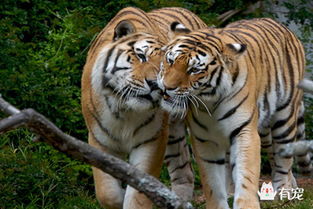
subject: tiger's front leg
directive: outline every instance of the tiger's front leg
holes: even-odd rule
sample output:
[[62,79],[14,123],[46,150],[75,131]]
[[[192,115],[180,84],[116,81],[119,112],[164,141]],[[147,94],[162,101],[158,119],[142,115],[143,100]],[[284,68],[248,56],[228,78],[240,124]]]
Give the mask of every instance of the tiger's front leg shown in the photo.
[[236,129],[238,130],[231,139],[232,144],[231,147],[231,161],[233,169],[233,177],[235,184],[234,209],[259,209],[260,207],[257,193],[258,189],[259,178],[260,170],[260,138],[257,131],[257,127],[255,123],[251,123],[244,127],[238,127],[242,130]]
[[226,169],[225,162],[227,147],[223,144],[216,143],[215,141],[201,139],[195,136],[192,139],[192,143],[193,149],[200,172],[200,177],[202,184],[204,194],[206,198],[206,209],[229,209],[227,201],[226,175]]
[[167,145],[165,157],[165,161],[171,180],[171,187],[174,192],[183,199],[187,201],[191,201],[193,197],[194,183],[194,175],[191,164],[190,160],[190,156],[189,147],[186,140],[186,127],[184,121],[176,118],[171,118],[169,126],[169,139]]
[[[155,177],[159,177],[164,157],[167,141],[167,130],[164,129],[160,136],[155,139],[151,141],[149,140],[140,144],[135,146],[132,150],[129,156],[129,163],[133,165],[140,170],[149,174]],[[139,192],[130,186],[127,186],[123,205],[123,209],[148,209],[152,208],[152,203],[144,194]]]
[[[106,173],[97,168],[93,167],[92,170],[93,170],[93,174],[95,186],[96,196],[101,206],[107,209],[122,209],[123,201],[125,192],[124,190],[121,186],[121,182],[117,179]],[[88,141],[90,145],[95,147],[104,152],[112,155],[112,154],[118,157],[117,154],[107,149],[101,145],[97,141],[90,132],[88,138]]]

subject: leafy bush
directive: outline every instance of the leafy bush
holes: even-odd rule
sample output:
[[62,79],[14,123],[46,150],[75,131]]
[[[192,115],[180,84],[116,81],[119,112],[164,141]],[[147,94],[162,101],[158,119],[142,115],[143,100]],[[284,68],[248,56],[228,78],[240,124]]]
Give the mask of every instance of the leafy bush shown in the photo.
[[1,139],[0,160],[0,208],[11,208],[15,206],[38,208],[64,208],[54,206],[59,203],[64,204],[69,197],[78,197],[85,200],[85,204],[97,205],[94,196],[91,191],[93,191],[93,186],[90,167],[74,161],[45,144],[37,143],[32,142],[32,134],[27,130],[21,129],[7,134]]

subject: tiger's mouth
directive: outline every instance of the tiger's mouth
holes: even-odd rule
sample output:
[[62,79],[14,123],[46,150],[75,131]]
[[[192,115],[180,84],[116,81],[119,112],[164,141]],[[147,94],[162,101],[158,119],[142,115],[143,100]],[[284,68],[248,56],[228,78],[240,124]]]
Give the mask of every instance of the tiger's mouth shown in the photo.
[[162,96],[160,103],[161,108],[168,112],[174,117],[181,118],[181,119],[185,117],[187,113],[188,109],[188,98],[185,96],[176,95],[174,96],[169,95],[165,92],[163,91],[161,92]]
[[134,96],[135,97],[140,98],[138,99],[143,99],[151,101],[153,100],[152,96],[149,94],[151,93],[147,94],[146,94]]
[[132,110],[140,111],[149,110],[153,109],[159,106],[159,103],[161,98],[160,94],[160,90],[161,89],[152,87],[149,85],[142,86],[136,85],[137,86],[131,85],[126,86],[122,92],[123,93],[119,93],[120,100],[122,105],[124,105],[128,108]]

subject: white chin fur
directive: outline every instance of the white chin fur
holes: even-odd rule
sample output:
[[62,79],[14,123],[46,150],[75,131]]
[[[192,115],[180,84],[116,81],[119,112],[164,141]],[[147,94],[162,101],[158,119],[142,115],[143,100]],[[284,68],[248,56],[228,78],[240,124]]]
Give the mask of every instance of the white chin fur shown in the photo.
[[139,111],[144,111],[149,110],[153,108],[153,106],[151,102],[144,99],[132,98],[130,98],[126,100],[125,105],[131,109],[132,110],[137,111],[141,112]]
[[170,113],[171,116],[175,116],[184,114],[185,110],[184,112],[184,109],[177,107],[173,108],[172,104],[167,102],[166,101],[162,99],[160,103],[160,107],[161,106],[163,110],[168,111],[166,112]]

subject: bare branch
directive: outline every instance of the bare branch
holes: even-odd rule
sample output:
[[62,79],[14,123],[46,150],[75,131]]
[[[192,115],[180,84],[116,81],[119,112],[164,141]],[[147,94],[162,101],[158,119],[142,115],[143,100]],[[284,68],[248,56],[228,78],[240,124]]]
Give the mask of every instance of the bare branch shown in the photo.
[[14,128],[24,125],[31,129],[35,133],[42,137],[44,141],[60,151],[75,159],[85,162],[100,169],[105,172],[125,182],[139,191],[142,192],[160,208],[187,209],[192,209],[192,204],[185,202],[156,179],[153,177],[137,169],[133,166],[111,155],[105,153],[63,132],[51,122],[42,115],[32,109],[28,109],[21,111],[13,107],[0,97],[0,108],[7,113],[14,115],[1,121],[0,122],[0,133],[12,129],[10,126]]
[[283,157],[290,157],[296,155],[303,155],[309,152],[313,152],[313,141],[311,140],[307,140],[305,141],[300,141],[292,143],[286,144],[280,151],[279,149],[279,154]]
[[253,4],[248,5],[245,9],[239,8],[241,9],[233,9],[226,12],[218,16],[217,19],[219,21],[219,25],[222,24],[232,17],[239,13],[247,14],[252,13],[256,10],[262,7],[262,1],[259,1]]
[[0,96],[0,110],[8,115],[11,115],[16,114],[20,112],[20,110],[19,110],[15,107],[9,103],[4,100],[1,96],[1,93]]
[[313,94],[313,81],[307,79],[303,79],[303,81],[302,79],[298,85],[299,89],[300,88],[305,92],[311,94]]

